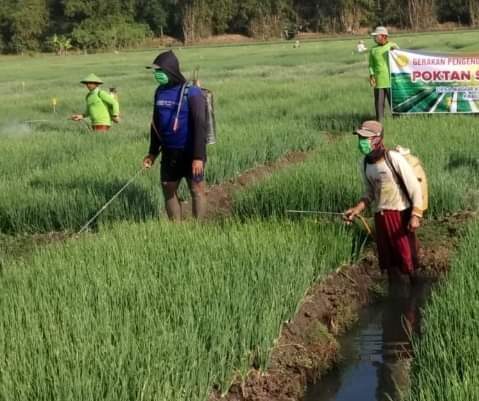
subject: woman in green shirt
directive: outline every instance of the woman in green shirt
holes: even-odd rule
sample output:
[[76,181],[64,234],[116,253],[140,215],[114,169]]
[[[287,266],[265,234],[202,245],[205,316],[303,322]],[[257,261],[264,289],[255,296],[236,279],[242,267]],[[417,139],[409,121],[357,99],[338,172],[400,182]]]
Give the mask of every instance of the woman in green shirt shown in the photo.
[[93,131],[105,132],[110,129],[112,120],[117,123],[119,122],[119,104],[115,97],[104,91],[98,87],[104,82],[94,74],[90,74],[81,81],[89,91],[86,97],[86,111],[82,114],[72,114],[71,119],[75,121],[80,121],[86,118],[90,118]]
[[385,27],[379,26],[372,34],[377,45],[371,48],[369,56],[369,80],[371,85],[374,89],[374,93],[376,116],[376,120],[382,122],[384,118],[385,100],[387,100],[391,108],[390,78],[389,59],[388,61],[389,51],[398,48],[396,43],[388,41],[388,32]]

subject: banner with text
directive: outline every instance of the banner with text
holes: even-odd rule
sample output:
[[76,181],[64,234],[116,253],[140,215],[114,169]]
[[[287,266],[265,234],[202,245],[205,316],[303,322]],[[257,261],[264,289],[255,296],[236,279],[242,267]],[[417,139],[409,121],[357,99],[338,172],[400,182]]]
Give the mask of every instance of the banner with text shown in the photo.
[[394,50],[389,53],[389,59],[391,76],[392,113],[479,113],[479,55],[427,54],[404,50]]

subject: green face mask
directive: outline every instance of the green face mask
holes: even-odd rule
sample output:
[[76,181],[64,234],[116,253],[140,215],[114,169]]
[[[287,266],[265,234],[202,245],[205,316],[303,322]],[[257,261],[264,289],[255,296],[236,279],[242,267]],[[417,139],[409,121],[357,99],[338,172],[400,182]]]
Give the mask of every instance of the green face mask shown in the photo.
[[362,154],[366,156],[372,152],[372,149],[371,144],[369,139],[365,138],[360,138],[358,142],[358,146],[359,150]]
[[161,87],[169,83],[169,79],[166,73],[160,70],[155,70],[154,75],[155,79]]

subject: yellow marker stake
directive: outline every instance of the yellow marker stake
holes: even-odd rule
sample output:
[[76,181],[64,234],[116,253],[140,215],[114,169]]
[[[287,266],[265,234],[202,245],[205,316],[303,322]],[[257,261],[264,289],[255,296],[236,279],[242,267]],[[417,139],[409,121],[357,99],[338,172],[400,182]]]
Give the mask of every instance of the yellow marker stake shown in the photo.
[[53,112],[56,113],[57,98],[56,100],[55,96],[53,99],[52,97],[52,104]]

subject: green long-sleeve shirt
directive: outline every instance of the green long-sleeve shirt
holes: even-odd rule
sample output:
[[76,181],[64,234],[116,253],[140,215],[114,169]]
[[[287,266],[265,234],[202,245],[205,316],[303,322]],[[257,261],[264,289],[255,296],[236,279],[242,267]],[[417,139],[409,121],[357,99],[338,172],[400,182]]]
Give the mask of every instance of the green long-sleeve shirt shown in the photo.
[[370,76],[374,76],[376,83],[376,88],[390,88],[391,85],[390,80],[390,73],[388,55],[391,49],[399,48],[395,42],[389,42],[383,45],[377,45],[371,48],[369,55],[369,72]]
[[86,112],[84,113],[84,117],[89,117],[91,121],[92,125],[104,125],[111,126],[111,116],[119,116],[119,103],[115,98],[105,91],[96,88],[88,93],[86,97]]

